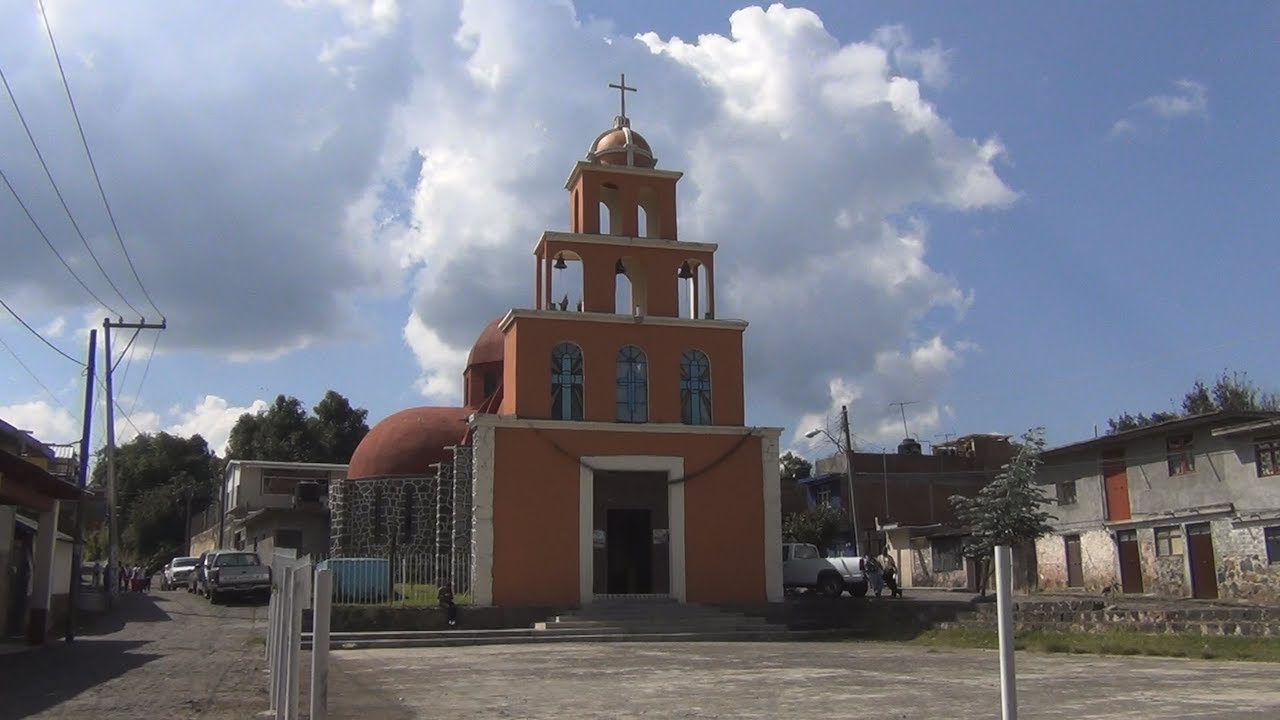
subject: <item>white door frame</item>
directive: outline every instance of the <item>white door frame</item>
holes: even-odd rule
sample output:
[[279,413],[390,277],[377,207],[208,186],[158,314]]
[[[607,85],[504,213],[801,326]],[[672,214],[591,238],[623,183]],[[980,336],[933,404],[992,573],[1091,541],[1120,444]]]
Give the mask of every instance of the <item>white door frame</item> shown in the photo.
[[595,470],[614,472],[667,472],[669,538],[668,549],[670,560],[670,595],[681,602],[686,602],[685,532],[684,457],[615,455],[611,456],[584,456],[580,460],[579,515],[579,549],[580,603],[586,605],[594,600],[594,560],[593,556],[594,506],[594,488]]

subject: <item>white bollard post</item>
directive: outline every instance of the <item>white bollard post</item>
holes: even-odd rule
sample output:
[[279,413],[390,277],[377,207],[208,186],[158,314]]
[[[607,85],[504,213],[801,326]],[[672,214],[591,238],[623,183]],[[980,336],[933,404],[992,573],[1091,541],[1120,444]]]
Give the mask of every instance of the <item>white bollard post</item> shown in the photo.
[[289,703],[287,709],[287,720],[298,720],[300,704],[300,669],[302,622],[302,609],[305,603],[308,582],[309,566],[304,565],[296,568],[293,574],[293,585],[291,593],[290,615],[287,622],[289,650],[289,662],[287,674]]
[[1000,655],[1001,693],[1002,715],[1003,720],[1017,720],[1016,680],[1014,650],[1014,631],[1012,594],[1011,548],[1007,546],[996,546],[995,553],[997,596],[998,631]]
[[315,592],[312,605],[313,613],[310,700],[310,720],[326,720],[327,714],[329,635],[332,598],[332,581],[331,570],[324,568],[315,573]]

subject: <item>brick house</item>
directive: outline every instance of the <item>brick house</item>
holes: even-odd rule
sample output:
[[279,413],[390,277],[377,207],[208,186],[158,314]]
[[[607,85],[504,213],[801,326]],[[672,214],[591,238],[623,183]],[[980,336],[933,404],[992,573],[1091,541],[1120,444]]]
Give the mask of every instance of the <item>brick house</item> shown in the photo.
[[1036,550],[1040,586],[1045,590],[1076,588],[1092,592],[1108,590],[1176,597],[1229,598],[1268,602],[1280,602],[1280,413],[1218,412],[1197,415],[1061,446],[1045,452],[1039,479],[1050,486],[1055,532],[1038,540]]

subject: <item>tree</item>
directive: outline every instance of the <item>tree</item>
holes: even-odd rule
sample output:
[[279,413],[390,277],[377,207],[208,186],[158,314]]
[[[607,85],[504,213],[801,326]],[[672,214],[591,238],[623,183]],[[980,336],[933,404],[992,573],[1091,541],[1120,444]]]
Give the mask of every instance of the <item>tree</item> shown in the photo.
[[1049,521],[1057,518],[1043,509],[1050,501],[1043,487],[1035,482],[1045,444],[1042,428],[1034,428],[1023,434],[1016,453],[991,482],[973,498],[956,495],[949,497],[959,520],[972,533],[965,543],[965,555],[982,563],[982,588],[985,595],[986,578],[994,548],[999,545],[1013,546],[1034,540],[1052,531]]
[[1108,434],[1127,431],[1187,416],[1220,411],[1280,411],[1280,395],[1274,392],[1264,392],[1247,377],[1247,373],[1235,371],[1228,372],[1224,370],[1210,386],[1197,379],[1191,389],[1185,393],[1181,403],[1182,413],[1171,411],[1155,412],[1150,415],[1124,413],[1108,420]]
[[[116,491],[121,548],[125,558],[143,565],[156,566],[182,550],[186,540],[185,514],[187,487],[191,490],[193,513],[217,502],[222,464],[201,436],[182,437],[161,432],[140,435],[117,448],[115,453]],[[91,482],[100,489],[106,485],[106,464],[101,449]]]
[[821,504],[802,512],[792,513],[785,518],[783,525],[783,532],[789,542],[812,543],[825,555],[828,548],[832,547],[845,524],[846,519],[845,514],[828,504]]
[[794,482],[809,477],[812,471],[812,464],[807,460],[789,451],[780,457],[780,473],[782,482]]
[[359,443],[369,430],[366,420],[368,410],[353,408],[347,398],[330,389],[313,409],[315,416],[309,416],[300,400],[280,394],[268,409],[255,414],[246,413],[240,416],[230,434],[227,458],[279,461],[347,463]]

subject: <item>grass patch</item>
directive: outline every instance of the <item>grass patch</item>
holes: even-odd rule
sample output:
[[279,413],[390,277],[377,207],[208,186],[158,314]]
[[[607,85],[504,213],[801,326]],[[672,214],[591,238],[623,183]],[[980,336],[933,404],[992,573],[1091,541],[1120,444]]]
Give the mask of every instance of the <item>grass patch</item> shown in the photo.
[[[1280,644],[1274,638],[1172,634],[1152,635],[1126,631],[1118,631],[1098,634],[1031,631],[1016,635],[1015,649],[1043,653],[1170,657],[1263,662],[1280,662]],[[995,649],[999,646],[995,631],[966,629],[927,630],[909,641],[932,649],[943,647]]]
[[[426,608],[438,608],[438,586],[433,584],[397,583],[394,587],[393,596],[386,601],[376,602],[338,602],[339,605],[348,605],[390,607]],[[456,593],[454,599],[455,604],[461,607],[470,605],[472,601],[468,593]]]

